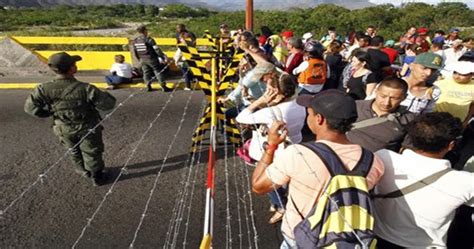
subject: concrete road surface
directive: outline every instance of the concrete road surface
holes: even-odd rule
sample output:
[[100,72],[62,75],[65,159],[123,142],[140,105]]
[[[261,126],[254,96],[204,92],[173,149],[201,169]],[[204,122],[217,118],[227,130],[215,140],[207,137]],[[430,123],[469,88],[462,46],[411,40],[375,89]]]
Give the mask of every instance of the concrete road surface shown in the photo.
[[[0,210],[6,211],[0,217],[0,248],[70,248],[74,245],[78,248],[128,248],[133,241],[134,248],[198,248],[202,237],[204,211],[207,158],[207,145],[193,159],[188,156],[194,129],[200,117],[205,98],[201,92],[177,91],[172,94],[160,92],[138,93],[129,99],[104,121],[105,160],[108,170],[109,179],[106,185],[94,188],[88,179],[82,178],[74,173],[68,158],[60,160],[66,151],[60,144],[51,129],[52,119],[40,119],[29,116],[23,112],[23,103],[31,90],[1,90],[0,98]],[[244,165],[234,154],[231,146],[226,147],[221,144],[217,164],[213,248],[278,248],[281,238],[278,226],[268,225],[268,197],[250,194],[249,181],[253,168]],[[120,103],[125,100],[138,89],[123,89],[112,92]],[[125,165],[128,172],[120,171]]]

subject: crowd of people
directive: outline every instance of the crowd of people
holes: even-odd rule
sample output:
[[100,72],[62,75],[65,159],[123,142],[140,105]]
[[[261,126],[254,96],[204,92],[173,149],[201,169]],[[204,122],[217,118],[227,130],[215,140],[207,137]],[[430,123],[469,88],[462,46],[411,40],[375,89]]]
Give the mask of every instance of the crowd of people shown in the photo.
[[452,28],[447,35],[438,29],[431,38],[429,29],[412,27],[396,41],[383,39],[374,26],[368,26],[366,31],[353,32],[346,37],[339,35],[334,27],[329,27],[327,35],[318,40],[313,33],[306,33],[300,38],[287,30],[278,34],[263,26],[260,36],[241,29],[235,32],[234,47],[243,50],[245,54],[239,66],[239,86],[226,96],[219,99],[222,104],[232,102],[226,113],[240,123],[245,142],[237,153],[247,164],[256,166],[252,179],[253,191],[259,194],[268,194],[273,214],[268,221],[272,225],[280,222],[283,238],[281,248],[317,248],[327,246],[373,245],[376,237],[378,248],[428,248],[437,247],[472,248],[474,193],[474,117],[474,63],[473,38],[460,38],[458,29]]
[[[447,35],[438,29],[431,38],[426,28],[411,27],[398,41],[384,39],[374,26],[368,26],[366,31],[352,32],[346,37],[339,35],[334,27],[329,27],[327,35],[318,40],[313,33],[306,33],[300,38],[287,30],[278,34],[263,26],[260,35],[241,29],[234,32],[224,23],[220,28],[219,38],[245,53],[238,67],[238,86],[217,102],[228,107],[224,114],[238,121],[245,141],[236,154],[255,168],[252,177],[252,188],[255,193],[268,194],[273,214],[269,220],[270,225],[281,222],[282,240],[281,248],[317,248],[331,246],[339,248],[372,248],[375,244],[379,248],[472,248],[474,193],[474,63],[473,38],[459,38],[459,29],[451,29]],[[77,174],[91,178],[94,185],[100,185],[104,181],[102,156],[103,148],[99,110],[110,110],[115,104],[114,97],[74,78],[80,57],[58,52],[49,58],[48,65],[59,76],[51,82],[40,84],[25,102],[25,112],[38,117],[54,117],[54,132],[70,150]],[[145,25],[137,29],[139,34],[133,41],[134,56],[140,61],[147,90],[152,90],[152,81],[157,78],[164,91],[172,91],[166,86],[163,75],[169,60],[149,35]],[[123,56],[117,56],[107,81],[112,85],[130,81],[130,65],[124,62]],[[179,49],[173,58],[183,72],[187,90],[191,89],[192,75]],[[176,27],[178,43],[195,44],[196,36],[182,24]]]

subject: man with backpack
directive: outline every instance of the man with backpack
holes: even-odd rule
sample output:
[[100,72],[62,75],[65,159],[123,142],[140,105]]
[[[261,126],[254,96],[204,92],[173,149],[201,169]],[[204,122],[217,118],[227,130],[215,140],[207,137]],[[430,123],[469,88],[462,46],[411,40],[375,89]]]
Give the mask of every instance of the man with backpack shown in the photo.
[[153,90],[151,85],[154,77],[156,77],[160,84],[163,91],[168,92],[173,90],[166,86],[164,74],[167,67],[168,59],[161,49],[157,45],[155,41],[152,37],[148,36],[148,32],[146,26],[142,25],[137,28],[138,36],[134,38],[132,43],[133,45],[133,54],[140,62],[143,73],[143,79],[145,84],[148,91],[152,91]]
[[282,221],[282,231],[284,238],[281,248],[319,248],[329,246],[339,246],[344,245],[354,249],[356,244],[360,246],[372,246],[374,236],[372,229],[374,221],[371,212],[371,203],[368,193],[380,179],[384,171],[384,167],[381,161],[369,151],[356,144],[352,144],[345,135],[357,118],[357,111],[355,102],[352,98],[337,90],[329,90],[313,95],[305,95],[297,97],[297,103],[307,108],[308,114],[308,125],[315,136],[317,141],[301,144],[294,144],[289,146],[282,152],[277,161],[273,161],[273,157],[278,145],[284,141],[287,133],[284,123],[277,121],[273,123],[268,133],[268,142],[265,152],[257,165],[252,177],[252,188],[255,193],[260,194],[267,193],[280,186],[288,184],[289,189],[285,215]]

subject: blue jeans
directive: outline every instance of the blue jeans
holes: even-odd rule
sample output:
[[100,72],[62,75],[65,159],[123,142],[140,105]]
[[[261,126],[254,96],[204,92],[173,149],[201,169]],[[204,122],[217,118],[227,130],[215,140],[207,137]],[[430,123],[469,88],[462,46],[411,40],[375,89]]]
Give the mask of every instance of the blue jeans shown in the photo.
[[295,240],[290,238],[284,234],[281,235],[283,235],[283,239],[282,243],[280,247],[280,249],[296,249],[297,247],[296,242]]
[[130,78],[126,78],[116,75],[108,75],[104,77],[106,78],[105,79],[107,83],[107,84],[112,85],[127,83],[132,83],[132,79]]
[[183,75],[183,76],[185,83],[185,87],[190,88],[191,88],[191,84],[193,77],[193,75],[191,71],[187,65],[186,66],[186,62],[180,69]]
[[287,187],[285,186],[283,186],[279,188],[268,193],[268,195],[270,199],[271,204],[278,209],[284,209],[286,205],[287,201]]

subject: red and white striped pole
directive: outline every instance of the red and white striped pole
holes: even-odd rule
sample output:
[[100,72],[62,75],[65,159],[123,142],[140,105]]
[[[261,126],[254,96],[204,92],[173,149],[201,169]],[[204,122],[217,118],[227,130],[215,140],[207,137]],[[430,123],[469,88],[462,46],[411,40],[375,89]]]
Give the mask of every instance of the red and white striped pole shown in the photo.
[[216,96],[216,59],[212,57],[211,68],[212,81],[211,90],[212,93],[211,98],[211,116],[210,145],[209,151],[208,170],[206,197],[205,216],[203,234],[203,238],[201,242],[200,249],[208,249],[212,247],[213,222],[214,204],[214,178],[215,174],[216,148],[216,136],[217,126],[216,105],[217,101]]

